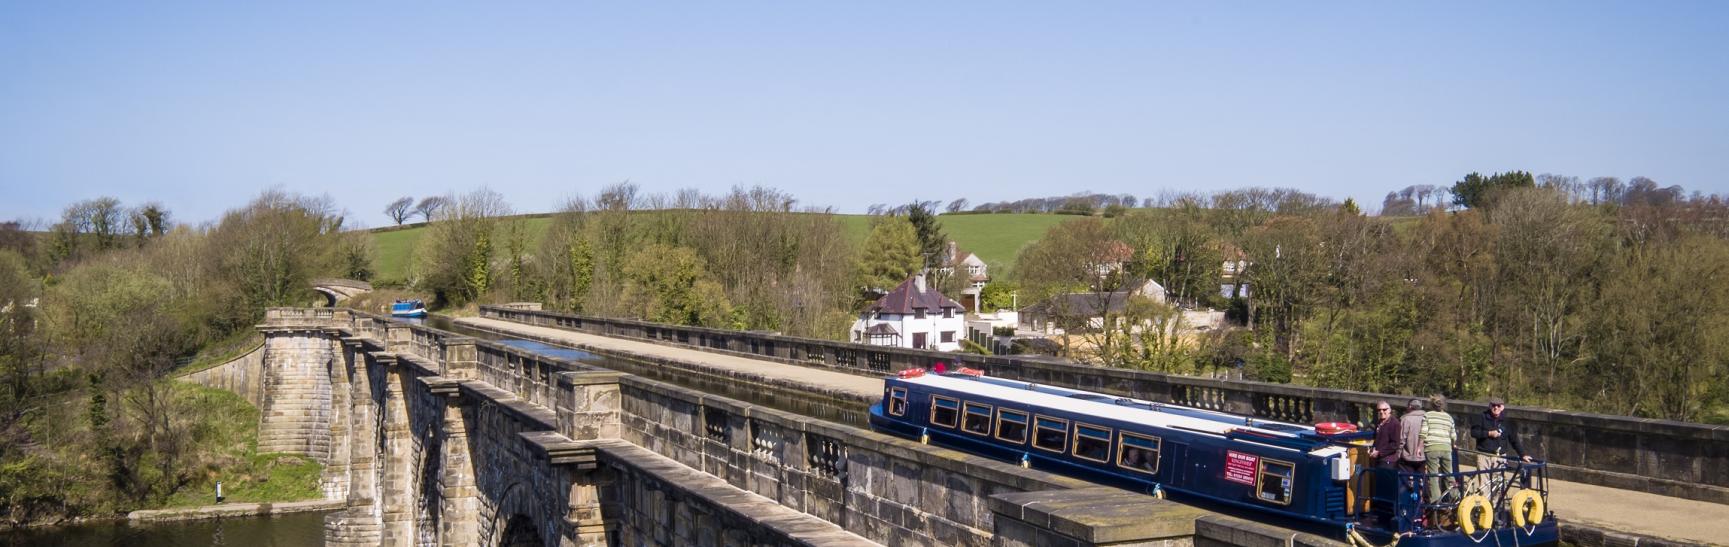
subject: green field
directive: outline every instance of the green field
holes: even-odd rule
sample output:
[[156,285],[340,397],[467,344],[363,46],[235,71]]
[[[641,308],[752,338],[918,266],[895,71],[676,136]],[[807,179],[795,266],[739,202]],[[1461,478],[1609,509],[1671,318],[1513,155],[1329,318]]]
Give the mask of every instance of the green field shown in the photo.
[[[943,215],[938,217],[945,231],[962,249],[979,255],[995,272],[1002,272],[1013,263],[1014,257],[1022,247],[1041,236],[1051,227],[1063,221],[1078,218],[1073,216],[1041,214],[981,214],[977,215]],[[377,252],[376,281],[406,281],[414,247],[427,229],[422,226],[403,229],[373,232],[374,242]],[[869,215],[837,215],[849,237],[855,243],[861,243],[868,233]],[[525,218],[532,248],[536,250],[551,222],[550,217]]]

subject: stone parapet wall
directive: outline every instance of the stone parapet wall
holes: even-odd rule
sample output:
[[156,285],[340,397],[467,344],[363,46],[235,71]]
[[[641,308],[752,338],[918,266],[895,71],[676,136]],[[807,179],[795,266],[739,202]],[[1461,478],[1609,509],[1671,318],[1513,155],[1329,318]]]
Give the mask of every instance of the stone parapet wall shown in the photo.
[[[995,376],[1103,392],[1300,423],[1343,421],[1366,425],[1374,401],[1401,396],[1235,380],[1223,380],[1091,366],[1054,358],[1030,356],[987,356],[904,349],[769,334],[672,325],[553,312],[482,306],[481,316],[550,327],[875,376],[901,369],[927,367],[939,361],[980,368]],[[1729,427],[1514,406],[1507,413],[1521,424],[1525,446],[1549,462],[1556,478],[1729,504]],[[1486,408],[1481,402],[1455,401],[1451,411],[1463,423]],[[1461,446],[1470,447],[1470,439],[1464,438]]]
[[231,361],[214,367],[180,376],[175,379],[209,387],[228,391],[239,395],[255,407],[261,407],[263,395],[263,359],[264,353],[262,345]]
[[1075,488],[1089,484],[1082,481],[754,405],[631,376],[620,377],[624,440],[789,507],[841,525],[866,539],[887,544],[991,545],[994,516],[985,500],[998,493]]

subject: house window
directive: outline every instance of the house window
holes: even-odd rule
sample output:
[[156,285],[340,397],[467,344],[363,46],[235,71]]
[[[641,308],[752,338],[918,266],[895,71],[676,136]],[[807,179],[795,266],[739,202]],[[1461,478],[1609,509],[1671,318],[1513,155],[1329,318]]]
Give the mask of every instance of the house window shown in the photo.
[[891,388],[888,411],[892,415],[899,416],[904,414],[906,410],[907,400],[907,393],[906,388]]
[[1022,411],[1006,410],[999,410],[996,438],[1018,444],[1022,444],[1026,442],[1028,415]]
[[1033,444],[1036,448],[1056,452],[1064,452],[1066,445],[1068,424],[1066,420],[1042,417],[1035,418],[1035,431]]
[[926,313],[925,308],[914,308],[914,319],[923,319],[926,317]]
[[953,318],[953,308],[943,307],[943,318]]
[[1294,464],[1262,458],[1259,463],[1255,492],[1255,496],[1258,500],[1276,504],[1285,505],[1291,503],[1294,480]]
[[1081,424],[1077,424],[1073,450],[1073,454],[1080,458],[1100,462],[1107,462],[1111,438],[1111,429]]
[[964,404],[965,414],[962,424],[963,431],[979,435],[988,435],[990,431],[990,422],[992,410],[992,406],[969,402]]
[[1158,472],[1159,456],[1162,443],[1160,438],[1136,434],[1124,431],[1120,433],[1118,449],[1118,465],[1123,468],[1138,472],[1150,474]]
[[913,349],[923,349],[926,347],[927,339],[927,333],[920,332],[920,333],[913,333]]
[[954,331],[942,331],[941,334],[940,339],[942,343],[950,343],[954,342]]
[[957,399],[939,396],[933,396],[933,401],[930,420],[933,425],[952,428],[955,426],[958,418],[960,405]]

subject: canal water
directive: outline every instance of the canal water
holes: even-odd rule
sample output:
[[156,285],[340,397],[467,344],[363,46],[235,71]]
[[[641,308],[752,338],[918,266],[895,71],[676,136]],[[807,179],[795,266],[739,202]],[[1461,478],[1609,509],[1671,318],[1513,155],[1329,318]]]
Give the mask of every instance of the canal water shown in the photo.
[[324,544],[323,519],[327,512],[306,512],[271,516],[143,524],[120,522],[99,523],[47,528],[0,531],[0,547],[46,547],[69,546],[106,547],[115,546],[142,547],[190,547],[213,546],[255,547],[318,547]]

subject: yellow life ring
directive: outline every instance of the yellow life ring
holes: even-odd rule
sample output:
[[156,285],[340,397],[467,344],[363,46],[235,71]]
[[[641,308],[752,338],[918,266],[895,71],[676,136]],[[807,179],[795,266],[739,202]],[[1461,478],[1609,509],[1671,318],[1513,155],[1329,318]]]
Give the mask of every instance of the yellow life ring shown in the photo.
[[[1487,498],[1481,495],[1473,494],[1466,497],[1460,501],[1457,510],[1458,523],[1462,532],[1468,535],[1474,534],[1480,530],[1487,530],[1492,527],[1493,511],[1492,506]],[[1473,515],[1473,510],[1480,510]]]
[[1513,522],[1519,527],[1535,526],[1543,522],[1545,515],[1545,504],[1539,492],[1535,490],[1522,490],[1512,495],[1510,511]]

